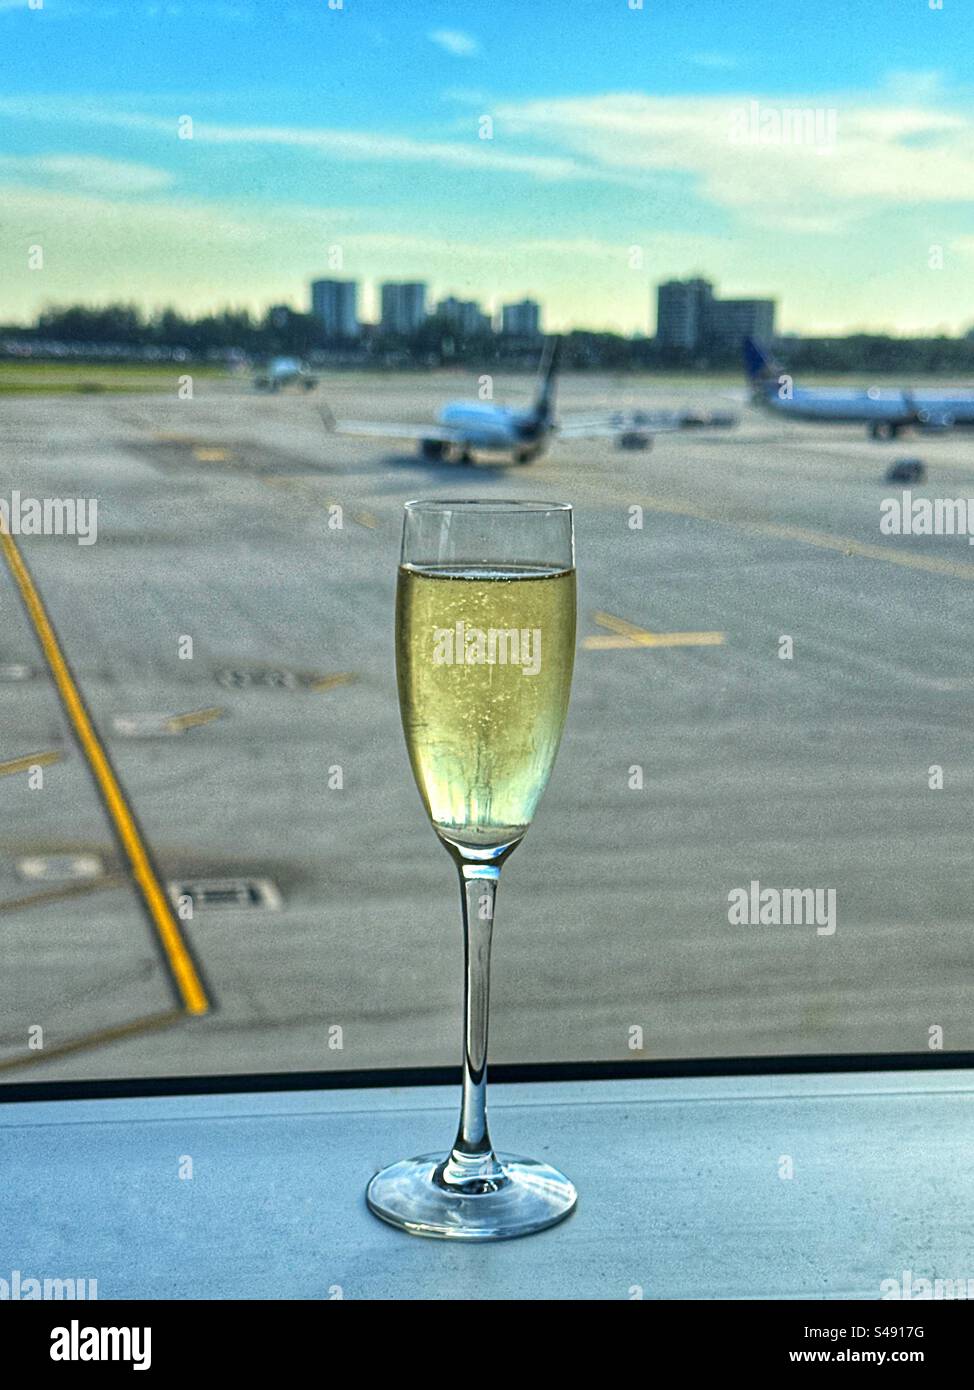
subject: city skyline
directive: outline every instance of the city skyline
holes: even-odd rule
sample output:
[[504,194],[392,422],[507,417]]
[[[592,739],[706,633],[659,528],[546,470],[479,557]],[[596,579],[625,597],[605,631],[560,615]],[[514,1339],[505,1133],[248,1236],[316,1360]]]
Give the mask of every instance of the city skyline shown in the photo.
[[324,278],[310,282],[310,313],[319,320],[327,336],[333,339],[353,339],[364,328],[377,328],[403,336],[412,336],[431,317],[447,320],[462,337],[497,332],[507,335],[536,337],[541,335],[542,305],[529,298],[484,309],[479,300],[463,300],[452,294],[441,297],[432,296],[426,281],[384,281],[374,288],[373,302],[378,301],[378,317],[365,318],[358,315],[360,283],[354,279]]
[[[312,281],[310,288],[310,313],[318,320],[326,340],[347,342],[358,337],[363,329],[375,329],[405,337],[413,336],[430,317],[446,321],[462,339],[493,334],[524,338],[542,337],[543,305],[529,298],[485,311],[478,300],[461,300],[453,294],[434,301],[425,282],[382,282],[379,287],[380,314],[377,322],[358,317],[360,284],[354,280],[332,278]],[[634,336],[653,336],[662,347],[691,353],[737,346],[746,336],[770,343],[775,337],[776,300],[772,298],[729,299],[719,296],[712,282],[700,276],[685,280],[669,280],[655,286],[655,320],[649,333]]]
[[[564,25],[562,5],[546,0],[528,7],[505,0],[479,12],[443,1],[412,15],[387,2],[342,8],[295,0],[276,6],[273,24],[252,0],[114,4],[53,0],[32,11],[24,4],[1,5],[4,140],[0,153],[0,320],[27,323],[47,304],[127,302],[199,313],[228,305],[304,304],[311,279],[348,277],[367,287],[408,273],[461,302],[543,302],[547,329],[652,333],[649,286],[705,273],[733,300],[774,293],[781,331],[812,336],[868,330],[901,334],[965,333],[973,323],[974,110],[966,72],[972,44],[959,15],[922,6],[877,19],[882,34],[852,24],[843,0],[823,0],[800,40],[753,0],[681,8],[600,6]],[[753,34],[754,43],[727,45],[729,32]],[[30,248],[40,246],[44,265],[30,268]],[[366,290],[361,316],[378,316]]]
[[[296,323],[303,318],[318,320],[322,343],[345,344],[376,333],[411,339],[432,320],[444,320],[460,340],[472,340],[482,336],[521,339],[573,335],[654,341],[659,348],[694,355],[737,350],[746,337],[762,343],[840,341],[860,337],[909,342],[974,341],[974,326],[957,334],[888,334],[856,331],[823,335],[803,334],[777,328],[777,297],[734,298],[720,294],[716,285],[701,274],[682,280],[667,280],[650,288],[650,330],[638,329],[630,333],[593,329],[581,323],[552,329],[544,323],[545,305],[531,298],[485,307],[478,301],[434,294],[425,281],[383,281],[371,287],[378,312],[369,318],[358,314],[360,282],[351,279],[321,278],[309,282],[305,304],[281,303],[266,305],[256,313],[233,305],[220,306],[213,314],[182,315],[171,306],[147,313],[137,305],[116,301],[101,306],[81,303],[51,306],[22,331],[51,334],[48,321],[66,315],[76,321],[68,336],[77,336],[77,317],[115,315],[125,338],[133,325],[158,326],[174,315],[187,321],[238,319],[244,334],[248,318],[254,329],[281,316]],[[0,325],[17,335],[17,325]]]

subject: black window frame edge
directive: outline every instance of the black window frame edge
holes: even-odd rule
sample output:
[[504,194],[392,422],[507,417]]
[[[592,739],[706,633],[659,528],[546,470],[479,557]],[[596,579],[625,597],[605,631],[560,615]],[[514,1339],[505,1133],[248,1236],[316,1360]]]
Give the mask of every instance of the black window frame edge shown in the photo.
[[[796,1054],[708,1059],[684,1059],[519,1063],[497,1063],[489,1069],[492,1083],[511,1083],[632,1080],[637,1079],[746,1077],[812,1074],[875,1073],[898,1071],[948,1071],[974,1068],[974,1051],[948,1051],[915,1053]],[[460,1067],[438,1066],[357,1070],[306,1071],[0,1083],[0,1104],[258,1093],[273,1093],[460,1085]]]

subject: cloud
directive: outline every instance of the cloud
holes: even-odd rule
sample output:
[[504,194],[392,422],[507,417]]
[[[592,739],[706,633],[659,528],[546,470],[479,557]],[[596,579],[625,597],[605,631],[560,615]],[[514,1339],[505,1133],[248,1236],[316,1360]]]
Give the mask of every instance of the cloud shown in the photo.
[[[214,201],[125,198],[4,182],[2,188],[4,235],[0,251],[0,281],[4,286],[4,318],[31,317],[43,303],[131,301],[149,305],[173,302],[202,310],[226,303],[306,302],[308,281],[324,271],[324,248],[341,241],[353,215],[348,209],[265,203],[257,216],[251,204]],[[25,248],[37,239],[44,245],[45,267],[42,275],[27,272]]]
[[[569,154],[520,153],[505,147],[501,141],[479,140],[477,120],[470,119],[470,134],[465,140],[440,141],[408,136],[328,128],[226,125],[198,119],[194,123],[194,143],[201,144],[275,146],[351,162],[413,163],[488,172],[502,171],[526,174],[541,180],[574,180],[589,177],[597,181],[624,181],[616,171],[596,168],[584,170],[577,158]],[[0,113],[18,119],[107,127],[177,140],[177,116],[163,117],[135,112],[123,112],[85,102],[42,98],[30,99],[0,98]]]
[[[563,257],[573,262],[598,261],[623,267],[627,265],[630,246],[590,238],[576,237],[572,238],[537,238],[505,239],[502,249],[493,241],[461,241],[451,237],[448,246],[448,260],[484,261],[489,263],[519,261],[537,263],[538,258]],[[442,238],[395,233],[361,232],[352,229],[342,234],[342,245],[354,251],[387,252],[400,256],[407,254],[425,258],[442,257],[445,248]]]
[[330,129],[275,127],[242,127],[200,123],[196,127],[196,139],[221,144],[275,145],[312,151],[346,160],[371,162],[380,161],[431,163],[466,169],[499,169],[533,174],[542,179],[568,179],[577,175],[577,162],[570,156],[509,153],[494,146],[492,142],[478,140],[473,125],[467,142],[430,141],[413,137]]
[[[470,239],[396,230],[375,230],[375,209],[350,207],[313,207],[291,203],[265,203],[256,217],[252,205],[220,199],[169,199],[146,201],[123,194],[121,185],[96,191],[29,185],[19,176],[38,169],[39,161],[0,157],[0,183],[5,211],[33,226],[48,223],[69,237],[95,235],[109,243],[116,237],[128,237],[137,253],[149,239],[184,248],[200,241],[212,252],[290,244],[320,256],[323,237],[340,243],[346,257],[389,256],[394,264],[405,256],[443,265],[447,281],[453,268],[465,264],[523,263],[526,267],[557,258],[575,266],[583,262],[627,269],[631,244],[583,236],[505,237],[502,246],[493,239]],[[664,232],[645,237],[646,249],[656,254],[702,255],[721,246],[723,239]],[[88,157],[77,157],[79,178]]]
[[498,124],[535,145],[541,144],[602,171],[652,181],[675,175],[689,176],[703,200],[766,225],[839,225],[880,209],[928,203],[974,202],[974,118],[944,109],[823,98],[667,97],[623,92],[597,96],[501,104],[494,113]]
[[428,33],[429,40],[454,56],[461,57],[471,57],[479,52],[479,43],[474,37],[462,31],[440,29]]
[[884,83],[884,88],[895,100],[909,104],[924,103],[943,98],[946,86],[944,75],[940,70],[893,70],[887,73]]
[[12,172],[34,171],[61,183],[98,193],[136,194],[156,191],[169,186],[174,182],[174,175],[167,170],[144,164],[84,155],[52,155],[34,159],[0,159],[0,170],[14,166]]
[[716,51],[704,51],[688,55],[688,61],[693,65],[705,69],[715,71],[728,71],[738,68],[739,60],[735,55]]
[[[794,232],[835,233],[877,212],[922,205],[974,203],[974,116],[944,104],[899,103],[884,90],[878,97],[659,96],[630,92],[488,104],[495,122],[495,140],[479,140],[476,114],[460,119],[451,138],[315,127],[226,124],[197,119],[193,136],[198,145],[272,147],[350,164],[414,165],[485,174],[508,173],[541,182],[610,183],[701,201],[756,226]],[[176,114],[164,117],[77,100],[0,98],[0,112],[23,120],[105,127],[176,141]]]

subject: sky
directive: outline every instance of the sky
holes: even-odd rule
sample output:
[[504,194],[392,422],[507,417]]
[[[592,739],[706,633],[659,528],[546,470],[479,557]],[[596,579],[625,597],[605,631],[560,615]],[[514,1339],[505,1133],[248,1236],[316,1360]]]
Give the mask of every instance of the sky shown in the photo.
[[762,0],[409,0],[0,0],[0,322],[28,322],[47,304],[125,302],[190,311],[286,303],[306,310],[310,279],[331,276],[362,281],[362,316],[370,317],[380,279],[427,280],[434,299],[453,293],[494,307],[528,295],[542,300],[545,326],[653,332],[657,281],[703,273],[727,297],[775,297],[779,330],[802,333],[967,331],[974,323],[974,20],[968,0],[791,0],[785,7]]

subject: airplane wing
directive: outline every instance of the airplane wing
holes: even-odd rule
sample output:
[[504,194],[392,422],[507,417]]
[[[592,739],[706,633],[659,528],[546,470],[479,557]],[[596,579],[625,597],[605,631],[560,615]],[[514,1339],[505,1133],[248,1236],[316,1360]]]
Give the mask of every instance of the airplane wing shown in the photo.
[[685,430],[692,428],[726,428],[737,423],[736,417],[723,414],[713,414],[685,411],[644,412],[634,411],[571,416],[560,420],[558,427],[558,434],[566,439],[613,438],[630,431],[648,435]]
[[318,402],[318,412],[329,433],[351,436],[422,441],[427,440],[437,440],[446,443],[462,443],[456,431],[437,424],[423,425],[389,421],[385,422],[373,421],[337,420],[327,402]]
[[[710,415],[687,411],[637,412],[603,412],[574,415],[560,419],[555,432],[565,439],[612,439],[631,431],[647,435],[678,431],[694,427],[726,427],[737,422],[736,417],[716,414]],[[455,428],[432,423],[428,425],[394,422],[337,420],[327,405],[320,404],[319,411],[328,431],[338,435],[417,441],[432,440],[461,446],[466,442],[463,433]]]
[[424,425],[395,422],[343,421],[336,421],[330,427],[332,432],[343,435],[392,439],[415,440],[438,440],[451,443],[463,441],[457,431],[436,424]]
[[567,439],[614,438],[629,429],[638,429],[645,433],[657,433],[677,431],[681,426],[671,423],[652,425],[643,424],[637,425],[620,422],[614,423],[610,420],[567,420],[559,422],[557,429],[558,436]]

